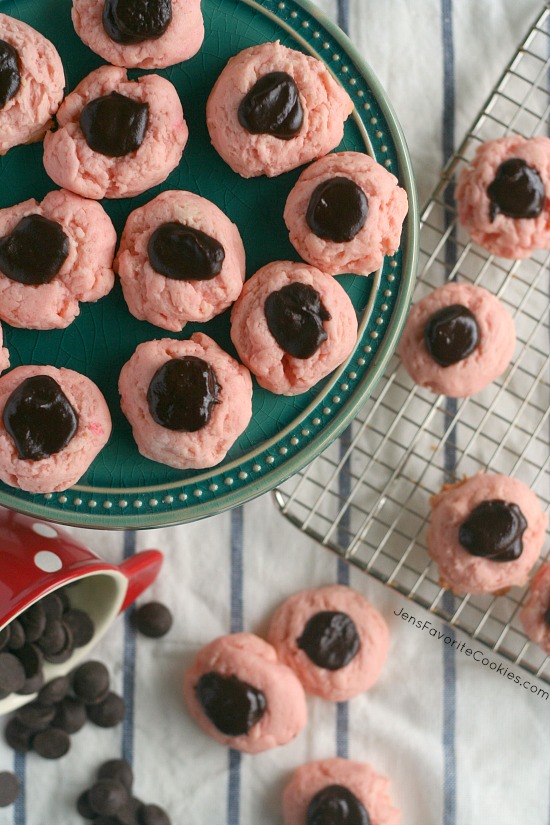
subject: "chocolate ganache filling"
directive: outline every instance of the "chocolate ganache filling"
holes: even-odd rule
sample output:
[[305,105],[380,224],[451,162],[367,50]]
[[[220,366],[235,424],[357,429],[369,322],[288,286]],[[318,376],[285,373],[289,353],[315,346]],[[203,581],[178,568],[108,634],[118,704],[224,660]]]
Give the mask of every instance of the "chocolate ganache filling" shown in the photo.
[[196,695],[206,715],[219,731],[228,736],[237,736],[245,734],[261,719],[267,708],[267,703],[265,695],[262,691],[239,679],[235,675],[225,676],[217,672],[209,672],[201,676],[195,688]]
[[325,181],[317,186],[311,196],[306,215],[306,221],[311,230],[320,238],[336,242],[349,242],[356,236],[363,227],[366,221],[368,212],[368,202],[364,191],[351,179],[344,177],[336,177]]
[[433,314],[428,321],[424,330],[424,339],[426,348],[433,359],[442,367],[448,367],[464,359],[471,354],[478,345],[480,336],[479,327],[473,313],[465,306],[458,304],[454,304],[442,308]]
[[59,224],[40,215],[32,214],[21,219],[9,235],[0,238],[0,271],[11,280],[28,285],[40,285],[50,283],[58,273],[69,253],[69,239]]
[[172,19],[172,0],[105,0],[102,18],[104,30],[111,39],[120,44],[133,44],[152,39],[157,39],[165,33]]
[[351,790],[342,785],[334,784],[322,789],[313,796],[308,806],[306,816],[306,825],[372,825],[369,815],[363,804]]
[[5,41],[0,39],[0,109],[4,107],[7,103],[17,92],[20,86],[20,74],[18,52],[12,45]]
[[303,112],[297,87],[293,78],[285,72],[271,72],[259,78],[240,103],[238,110],[239,123],[249,132],[253,134],[268,134],[283,140],[289,140],[298,134],[303,124]]
[[194,432],[205,426],[210,420],[215,405],[220,403],[219,394],[221,389],[213,369],[206,361],[195,356],[187,356],[169,360],[157,370],[150,383],[147,394],[147,401],[150,413],[155,422],[169,430]]
[[328,337],[322,322],[330,320],[331,316],[322,304],[319,293],[309,285],[293,282],[268,295],[264,305],[264,311],[269,330],[281,348],[290,355],[302,359],[310,358]]
[[115,92],[99,97],[89,102],[83,109],[80,116],[80,126],[87,143],[92,150],[110,157],[121,157],[136,151],[143,142],[148,125],[149,107],[147,103],[143,103]]
[[495,178],[487,188],[487,193],[490,201],[489,214],[492,222],[499,213],[512,218],[535,218],[539,216],[544,208],[545,196],[544,184],[538,171],[521,158],[510,158],[502,163],[497,169]]
[[333,671],[344,667],[358,654],[360,647],[360,639],[355,625],[350,616],[342,612],[332,611],[320,611],[312,616],[305,625],[302,635],[297,640],[298,647],[303,650],[312,662],[321,668]]
[[78,415],[57,382],[52,377],[45,375],[37,375],[25,379],[10,395],[5,405],[3,413],[3,424],[14,442],[20,459],[39,460],[57,453],[67,445],[76,433],[78,426]]
[[526,520],[520,508],[514,503],[509,503],[499,499],[485,501],[475,507],[459,528],[459,542],[470,554],[498,562],[504,562],[516,560],[520,557],[523,550],[522,536],[527,526]]
[[158,273],[172,279],[179,280],[209,280],[218,275],[221,271],[225,255],[224,248],[216,239],[201,231],[177,222],[167,222],[158,227],[152,234],[148,243],[148,254],[151,265]]

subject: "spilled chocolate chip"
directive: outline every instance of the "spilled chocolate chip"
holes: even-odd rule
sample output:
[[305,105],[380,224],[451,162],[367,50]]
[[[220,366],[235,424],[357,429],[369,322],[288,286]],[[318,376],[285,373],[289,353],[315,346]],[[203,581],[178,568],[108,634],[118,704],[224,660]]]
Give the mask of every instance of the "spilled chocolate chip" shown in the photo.
[[120,782],[114,779],[107,778],[105,779],[100,779],[89,789],[88,796],[88,801],[92,810],[98,815],[115,815],[120,808],[128,801],[128,792],[126,787]]
[[151,638],[159,638],[165,635],[170,629],[172,625],[173,619],[171,612],[164,604],[157,602],[149,602],[138,607],[133,614],[133,623],[137,630],[144,635]]
[[65,755],[70,749],[70,739],[68,733],[53,727],[51,727],[36,734],[32,740],[32,746],[34,751],[39,755],[47,759],[58,759]]
[[169,817],[163,809],[156,805],[152,804],[143,805],[138,812],[138,819],[139,825],[171,825]]
[[110,157],[122,157],[135,151],[142,145],[148,125],[149,107],[147,103],[143,103],[115,92],[93,100],[85,106],[80,115],[80,126],[85,137],[87,143],[92,150]]
[[48,375],[36,375],[24,380],[12,393],[6,402],[3,413],[4,426],[15,443],[19,458],[35,461],[48,457],[62,450],[74,436],[78,427],[78,416],[58,383]]
[[0,109],[4,108],[8,101],[15,96],[20,86],[20,78],[19,59],[17,50],[10,44],[4,40],[0,40]]
[[227,676],[213,671],[202,675],[195,687],[197,697],[206,715],[219,731],[226,735],[235,736],[246,734],[263,716],[267,708],[267,703],[265,695],[262,691],[239,679],[235,675]]
[[80,700],[75,697],[69,696],[65,696],[55,707],[55,715],[52,721],[52,726],[60,729],[64,731],[68,734],[73,734],[79,731],[83,727],[87,720],[86,705]]
[[98,779],[114,779],[119,781],[126,787],[128,791],[131,791],[134,779],[132,767],[125,759],[112,759],[103,763],[98,770],[97,775]]
[[209,280],[220,274],[225,256],[225,251],[222,245],[214,238],[199,230],[178,222],[167,222],[158,227],[152,234],[148,243],[148,254],[151,265],[158,273],[174,280]]
[[311,196],[306,214],[306,221],[311,230],[320,238],[336,242],[350,242],[364,226],[368,213],[368,202],[364,191],[351,179],[344,177],[335,177],[323,182],[316,187]]
[[487,188],[487,193],[490,201],[489,216],[492,222],[499,213],[512,218],[535,218],[539,216],[544,208],[545,196],[544,184],[538,171],[521,158],[510,158],[502,163],[496,170],[495,178]]
[[203,427],[210,421],[215,405],[219,403],[220,386],[213,368],[204,360],[195,356],[186,356],[169,360],[157,370],[150,383],[147,394],[148,407],[154,421],[165,428],[177,431],[195,432]]
[[238,110],[238,118],[241,125],[249,132],[253,134],[268,134],[283,140],[289,140],[298,134],[303,124],[303,113],[298,89],[294,80],[290,75],[284,72],[271,72],[259,78],[240,103]]
[[56,704],[66,697],[70,689],[70,679],[66,676],[57,677],[46,684],[38,694],[37,700],[43,704]]
[[16,775],[11,772],[3,771],[0,774],[0,807],[7,807],[15,802],[19,795],[20,785],[19,780]]
[[76,668],[73,675],[73,691],[77,697],[82,700],[85,704],[93,704],[101,701],[107,696],[110,686],[110,679],[108,671],[104,664],[98,661],[88,661]]
[[36,214],[32,214],[22,218],[9,234],[0,238],[0,271],[9,279],[22,284],[35,286],[50,283],[58,273],[69,253],[69,240],[59,223]]
[[479,344],[480,336],[479,326],[473,313],[465,306],[458,304],[454,304],[442,308],[433,314],[428,321],[424,329],[424,339],[426,348],[433,359],[442,367],[448,367],[468,357]]
[[514,503],[509,503],[499,499],[484,501],[476,507],[459,527],[458,537],[460,544],[472,555],[481,557],[497,562],[504,562],[516,560],[520,557],[523,550],[522,536],[527,526],[526,520],[519,506]]
[[328,337],[322,322],[330,320],[331,316],[322,303],[319,293],[311,286],[301,283],[293,282],[268,295],[264,305],[264,311],[269,330],[281,348],[291,356],[302,359],[310,358]]
[[120,723],[124,718],[125,714],[125,702],[123,698],[114,692],[109,692],[102,701],[88,705],[86,709],[88,718],[91,722],[100,727],[107,728],[113,727]]
[[25,725],[19,721],[16,717],[12,717],[7,724],[4,733],[5,739],[8,745],[15,751],[19,753],[24,753],[29,752],[32,748],[32,739],[35,733]]
[[308,805],[306,816],[306,825],[370,825],[371,821],[368,813],[363,804],[351,790],[342,785],[334,784],[326,787],[315,794]]
[[36,732],[45,729],[49,727],[56,713],[55,706],[44,704],[37,700],[24,705],[16,712],[15,717],[20,724],[24,726],[30,731]]
[[165,33],[172,19],[172,0],[105,0],[102,17],[104,30],[111,39],[120,44],[132,44],[158,38]]
[[361,643],[356,627],[350,616],[342,612],[334,611],[320,611],[312,616],[307,622],[301,635],[297,640],[298,647],[303,650],[313,663],[321,668],[333,671],[344,667],[356,656],[359,651]]

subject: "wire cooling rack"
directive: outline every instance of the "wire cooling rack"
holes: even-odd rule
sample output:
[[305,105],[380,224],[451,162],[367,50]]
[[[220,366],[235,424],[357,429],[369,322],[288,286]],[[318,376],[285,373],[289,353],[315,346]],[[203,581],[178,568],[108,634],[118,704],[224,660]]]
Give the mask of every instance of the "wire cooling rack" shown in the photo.
[[548,281],[550,253],[539,250],[527,260],[513,261],[496,258],[471,242],[458,223],[452,192],[456,175],[482,142],[515,133],[528,137],[549,134],[550,14],[548,4],[515,55],[456,154],[451,158],[421,217],[419,276],[414,300],[418,300],[448,278],[478,284],[495,293],[514,315],[518,341],[513,362],[503,377],[472,398],[455,400],[432,394],[414,385],[395,356],[372,396],[344,435],[305,469],[275,491],[275,499],[283,514],[303,531],[353,564],[550,684],[550,657],[527,639],[517,617],[528,588],[513,588],[506,596],[453,596],[439,586],[437,567],[427,556],[426,537],[430,497],[446,484],[482,470],[511,475],[525,482],[538,496],[544,508],[550,509],[550,483],[548,462],[549,362]]

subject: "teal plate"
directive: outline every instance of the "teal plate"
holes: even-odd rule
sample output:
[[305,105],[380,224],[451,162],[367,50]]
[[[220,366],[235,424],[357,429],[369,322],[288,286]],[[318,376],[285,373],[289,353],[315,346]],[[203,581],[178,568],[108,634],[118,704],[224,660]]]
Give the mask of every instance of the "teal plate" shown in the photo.
[[[301,169],[270,180],[263,178],[244,180],[230,170],[210,145],[205,118],[205,101],[219,73],[232,55],[249,46],[275,40],[323,60],[354,100],[355,111],[348,120],[340,150],[366,151],[395,174],[408,193],[410,207],[399,249],[370,279],[350,274],[339,278],[357,310],[361,329],[356,347],[346,364],[307,393],[293,398],[276,396],[254,385],[253,420],[221,464],[207,471],[178,471],[140,456],[119,405],[117,386],[119,371],[140,342],[168,335],[165,331],[134,318],[128,313],[119,285],[97,304],[82,304],[80,316],[66,330],[34,331],[3,327],[12,367],[28,363],[70,368],[89,376],[105,394],[113,419],[113,436],[79,483],[62,494],[32,495],[0,483],[0,504],[34,516],[76,526],[135,529],[180,523],[209,516],[270,490],[318,455],[349,423],[381,375],[397,343],[412,292],[417,254],[417,207],[411,166],[401,129],[379,83],[346,36],[306,0],[203,0],[206,34],[202,49],[193,59],[161,72],[178,88],[191,134],[180,165],[163,184],[136,198],[102,202],[120,235],[129,213],[166,189],[188,189],[213,201],[238,225],[246,248],[248,277],[267,262],[278,259],[298,260],[282,218],[285,200]],[[70,16],[71,0],[0,0],[0,10],[28,23],[53,41],[62,57],[69,90],[102,62],[75,35]],[[5,207],[32,197],[41,200],[54,186],[42,167],[42,144],[14,148],[0,160],[0,206]],[[188,324],[179,337],[186,338],[199,329],[212,336],[225,349],[235,356],[229,335],[229,311],[205,324]]]

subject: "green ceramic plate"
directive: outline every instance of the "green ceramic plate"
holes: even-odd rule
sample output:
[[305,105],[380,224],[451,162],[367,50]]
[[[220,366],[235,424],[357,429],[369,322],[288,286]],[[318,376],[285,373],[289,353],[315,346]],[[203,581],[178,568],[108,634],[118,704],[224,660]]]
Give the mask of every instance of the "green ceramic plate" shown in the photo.
[[[18,330],[4,325],[5,344],[10,352],[12,366],[31,363],[71,368],[87,375],[103,390],[113,417],[113,436],[79,484],[62,494],[32,495],[0,484],[0,504],[19,511],[66,524],[108,528],[142,528],[184,522],[212,515],[267,491],[298,470],[325,448],[353,417],[383,371],[398,341],[412,290],[417,254],[417,210],[412,170],[401,130],[379,83],[345,35],[306,0],[202,0],[207,35],[199,54],[188,62],[160,72],[172,81],[180,95],[191,134],[180,165],[163,184],[134,199],[102,202],[120,234],[130,211],[154,198],[162,189],[189,189],[213,201],[238,225],[247,251],[247,276],[274,259],[297,260],[282,218],[284,203],[301,170],[272,179],[244,180],[230,170],[210,145],[205,120],[205,101],[220,71],[232,55],[247,47],[274,39],[323,60],[352,97],[356,110],[348,120],[340,150],[366,151],[395,174],[408,192],[410,207],[399,251],[371,278],[348,275],[339,278],[352,300],[360,318],[360,335],[355,351],[343,367],[306,394],[293,398],[278,397],[254,385],[253,421],[222,463],[208,471],[178,471],[141,457],[135,445],[129,425],[120,410],[117,388],[119,371],[141,341],[167,336],[166,332],[130,316],[118,284],[110,295],[94,305],[84,304],[77,320],[66,330],[42,331]],[[0,0],[0,10],[32,25],[55,43],[65,66],[68,90],[103,62],[76,37],[70,18],[71,0]],[[42,166],[42,144],[15,148],[0,160],[0,206],[8,206],[31,197],[40,199],[54,187]],[[235,356],[229,336],[228,311],[204,325],[188,324],[180,337],[187,338],[199,327]]]

